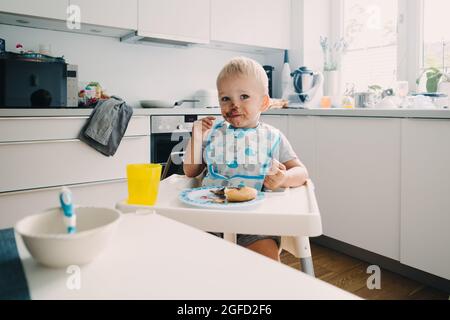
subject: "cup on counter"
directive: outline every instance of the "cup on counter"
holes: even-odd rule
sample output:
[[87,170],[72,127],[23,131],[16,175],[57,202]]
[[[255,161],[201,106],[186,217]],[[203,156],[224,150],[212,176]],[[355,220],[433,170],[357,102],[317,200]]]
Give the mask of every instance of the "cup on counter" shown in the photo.
[[355,108],[368,108],[373,107],[374,102],[374,98],[372,93],[368,92],[356,92],[354,95],[355,104]]
[[320,104],[321,108],[331,108],[332,106],[332,100],[330,96],[323,96],[321,99]]
[[157,199],[158,191],[162,168],[161,164],[129,164],[127,167],[128,193],[128,197],[127,204],[146,205],[150,206],[154,205]]

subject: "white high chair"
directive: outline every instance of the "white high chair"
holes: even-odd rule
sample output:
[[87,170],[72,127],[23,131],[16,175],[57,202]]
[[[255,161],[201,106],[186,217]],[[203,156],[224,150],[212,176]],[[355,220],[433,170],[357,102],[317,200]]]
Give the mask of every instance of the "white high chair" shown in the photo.
[[135,212],[139,210],[151,210],[155,213],[162,215],[206,231],[223,233],[226,240],[236,243],[236,234],[253,234],[278,235],[282,237],[280,250],[285,249],[299,259],[302,267],[302,271],[314,277],[314,270],[310,246],[309,237],[321,236],[322,232],[321,218],[314,191],[314,185],[310,179],[304,186],[297,188],[291,188],[280,194],[272,193],[266,193],[266,199],[259,207],[248,207],[238,210],[200,209],[187,206],[177,199],[179,194],[183,189],[198,187],[201,182],[199,178],[190,178],[180,175],[173,175],[166,178],[174,159],[169,158],[165,170],[164,180],[160,182],[157,204],[152,207],[145,206],[127,205],[124,201],[117,204],[116,208],[124,212]]

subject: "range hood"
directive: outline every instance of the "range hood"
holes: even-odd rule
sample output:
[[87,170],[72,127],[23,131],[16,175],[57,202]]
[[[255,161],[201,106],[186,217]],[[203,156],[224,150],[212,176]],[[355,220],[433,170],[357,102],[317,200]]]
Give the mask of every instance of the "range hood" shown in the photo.
[[138,31],[134,31],[131,33],[121,37],[120,40],[121,42],[137,44],[155,44],[172,46],[183,47],[188,47],[206,42],[203,41],[199,41],[196,39],[187,39],[178,37],[174,37],[168,38],[167,36],[161,37],[158,35],[150,35],[144,34]]

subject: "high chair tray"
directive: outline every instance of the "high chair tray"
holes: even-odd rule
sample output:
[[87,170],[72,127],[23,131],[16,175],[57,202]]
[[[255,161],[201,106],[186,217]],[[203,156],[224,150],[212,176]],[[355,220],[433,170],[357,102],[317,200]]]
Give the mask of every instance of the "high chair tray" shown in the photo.
[[122,201],[115,207],[123,212],[129,212],[147,210],[210,232],[220,232],[250,234],[274,234],[282,236],[304,236],[313,237],[322,235],[321,217],[314,192],[314,185],[310,179],[303,187],[288,189],[281,194],[275,194],[265,193],[265,198],[263,204],[253,207],[231,208],[227,210],[223,210],[211,208],[197,208],[189,206],[178,199],[180,192],[186,189],[197,187],[195,180],[179,175],[173,175],[160,182],[157,203],[153,206],[136,206],[128,205]]

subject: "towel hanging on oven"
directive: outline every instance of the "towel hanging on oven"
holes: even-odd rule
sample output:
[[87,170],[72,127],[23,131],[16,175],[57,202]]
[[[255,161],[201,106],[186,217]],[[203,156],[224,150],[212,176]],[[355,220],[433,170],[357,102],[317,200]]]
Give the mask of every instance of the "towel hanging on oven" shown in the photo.
[[117,150],[127,128],[130,119],[133,113],[133,109],[120,99],[114,98],[109,98],[111,99],[99,101],[79,135],[79,139],[106,156],[113,156]]

